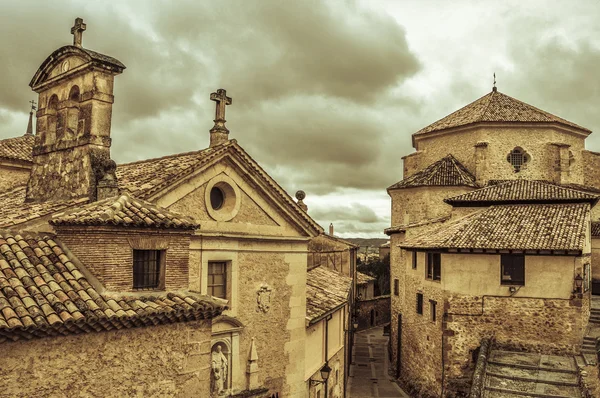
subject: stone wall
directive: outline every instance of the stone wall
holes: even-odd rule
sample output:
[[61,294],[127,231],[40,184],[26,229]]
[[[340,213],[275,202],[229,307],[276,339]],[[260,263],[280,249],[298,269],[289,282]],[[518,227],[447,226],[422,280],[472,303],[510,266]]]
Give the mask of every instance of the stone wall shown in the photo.
[[16,168],[4,163],[5,162],[0,161],[0,193],[8,191],[18,186],[25,185],[29,177],[30,172],[29,168]]
[[0,380],[0,397],[53,397],[78,396],[149,397],[153,396],[170,397],[208,397],[210,393],[210,341],[211,321],[194,322],[55,337],[5,343],[1,344],[2,354],[2,376]]
[[[478,176],[478,181],[485,184],[488,180],[517,178],[551,180],[559,182],[560,174],[557,168],[557,163],[559,152],[555,143],[570,145],[568,149],[573,156],[563,182],[577,183],[584,184],[584,166],[585,158],[590,156],[584,154],[584,137],[558,128],[535,126],[518,126],[505,127],[490,125],[478,127],[461,129],[454,132],[436,133],[414,138],[420,159],[411,159],[410,163],[415,165],[422,169],[451,153],[473,174]],[[531,160],[524,169],[516,174],[506,159],[509,152],[517,146],[521,147],[531,156]],[[487,142],[487,148],[476,155],[475,145],[479,142]],[[419,170],[407,170],[409,175]]]
[[59,239],[103,285],[108,291],[133,291],[133,249],[150,250],[165,250],[165,257],[164,290],[188,289],[189,279],[188,272],[190,235],[190,231],[178,231],[139,229],[112,227],[77,227],[57,226],[56,231]]
[[443,199],[462,194],[474,189],[469,187],[426,186],[420,187],[391,190],[390,195],[392,200],[391,221],[391,226],[403,225],[441,217],[451,214],[453,207],[443,202]]
[[583,161],[585,165],[584,172],[584,183],[585,185],[600,189],[600,153],[585,150],[581,152],[583,156]]
[[359,301],[358,306],[358,323],[359,325],[358,330],[362,330],[387,324],[390,322],[390,295],[385,295],[366,300]]
[[323,234],[311,239],[308,246],[308,268],[312,269],[313,267],[324,266],[332,270],[348,276],[352,276],[352,266],[356,261],[356,251],[355,247],[333,237]]

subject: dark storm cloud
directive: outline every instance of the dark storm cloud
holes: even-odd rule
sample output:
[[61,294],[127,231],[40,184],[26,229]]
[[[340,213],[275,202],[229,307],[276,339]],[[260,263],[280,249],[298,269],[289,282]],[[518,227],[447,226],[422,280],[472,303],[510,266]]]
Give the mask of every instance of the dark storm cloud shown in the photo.
[[[396,153],[408,153],[407,138],[387,137],[406,133],[399,125],[403,117],[415,114],[419,106],[411,97],[394,91],[423,68],[408,46],[404,29],[391,17],[361,9],[352,1],[318,1],[284,2],[273,0],[256,2],[210,1],[100,3],[76,1],[53,3],[11,3],[0,0],[3,16],[0,32],[3,53],[8,55],[0,65],[0,109],[22,112],[24,127],[27,121],[28,101],[36,97],[28,87],[29,81],[44,58],[60,46],[71,43],[70,28],[75,17],[83,17],[88,26],[83,39],[83,46],[120,59],[128,68],[115,79],[115,99],[112,130],[112,156],[119,163],[207,147],[215,106],[208,98],[209,93],[220,87],[226,88],[235,101],[226,114],[232,137],[236,139],[291,193],[300,186],[315,195],[337,191],[342,188],[381,189],[400,178],[400,173],[391,177],[383,172],[393,155],[393,163],[402,163]],[[373,229],[375,224],[356,220],[352,231]],[[0,125],[0,139],[22,133],[3,130],[7,124]]]

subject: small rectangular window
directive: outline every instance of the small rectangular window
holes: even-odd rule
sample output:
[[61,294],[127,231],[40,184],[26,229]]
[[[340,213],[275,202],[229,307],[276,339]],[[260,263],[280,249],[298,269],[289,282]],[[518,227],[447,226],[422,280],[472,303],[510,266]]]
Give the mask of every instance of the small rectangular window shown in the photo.
[[399,281],[398,279],[394,279],[394,294],[395,296],[399,296]]
[[163,254],[162,251],[156,250],[133,250],[133,289],[149,290],[160,288],[161,258]]
[[437,318],[436,310],[437,306],[437,302],[433,300],[429,300],[430,308],[430,313],[431,321],[435,323]]
[[208,294],[215,297],[226,299],[227,297],[227,266],[225,262],[208,262]]
[[426,278],[432,280],[437,281],[441,281],[441,253],[426,253]]
[[584,264],[583,286],[583,291],[585,292],[589,291],[590,285],[590,263],[585,263],[587,264]]
[[417,298],[416,305],[416,310],[417,314],[423,314],[423,295],[422,293],[418,293],[416,294]]
[[412,253],[412,269],[417,269],[417,253],[418,252],[414,251]]
[[501,284],[506,285],[524,285],[525,279],[525,256],[521,254],[509,254],[505,255],[501,255]]

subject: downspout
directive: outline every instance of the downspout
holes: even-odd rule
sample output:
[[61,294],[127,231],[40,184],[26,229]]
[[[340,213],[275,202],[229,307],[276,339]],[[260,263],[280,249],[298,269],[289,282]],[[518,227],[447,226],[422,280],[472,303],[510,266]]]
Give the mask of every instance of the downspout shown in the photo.
[[[329,320],[333,317],[330,314],[325,320],[325,362],[327,365],[328,361],[328,324]],[[325,389],[324,398],[328,398],[328,379],[326,379],[324,385],[325,385]]]

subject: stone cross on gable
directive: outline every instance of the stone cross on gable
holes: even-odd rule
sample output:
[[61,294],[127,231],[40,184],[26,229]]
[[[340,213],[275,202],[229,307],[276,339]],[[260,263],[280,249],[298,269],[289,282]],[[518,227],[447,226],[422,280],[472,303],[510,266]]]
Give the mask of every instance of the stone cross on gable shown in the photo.
[[71,29],[71,35],[72,33],[74,37],[73,40],[73,45],[78,47],[82,47],[82,37],[83,31],[87,30],[86,29],[86,24],[84,23],[82,18],[76,18],[75,21],[74,25]]
[[215,92],[211,93],[210,98],[211,100],[216,102],[215,121],[214,119],[215,124],[211,131],[220,131],[229,132],[225,126],[225,112],[226,106],[232,104],[232,98],[227,96],[225,89],[219,89]]
[[36,110],[36,107],[37,103],[33,100],[29,101],[29,102],[31,105],[31,111]]

